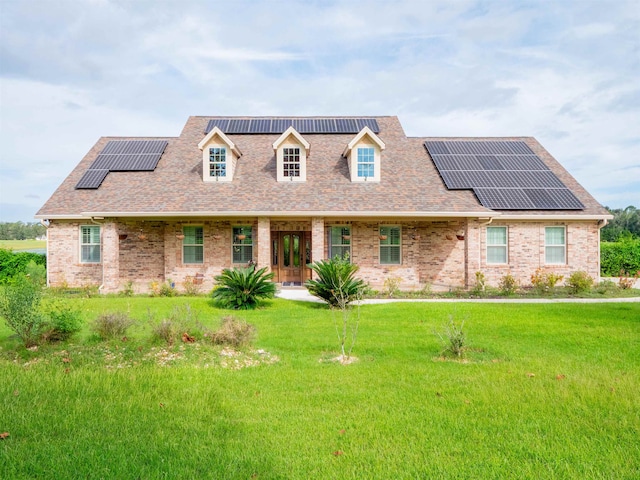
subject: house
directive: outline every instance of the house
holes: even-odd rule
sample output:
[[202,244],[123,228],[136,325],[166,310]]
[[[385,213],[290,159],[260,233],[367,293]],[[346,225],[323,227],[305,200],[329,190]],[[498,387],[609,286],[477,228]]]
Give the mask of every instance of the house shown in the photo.
[[525,285],[538,267],[566,275],[581,270],[599,279],[599,230],[611,216],[534,138],[408,138],[396,116],[358,117],[190,117],[179,137],[147,138],[101,137],[35,216],[48,225],[48,281],[50,285],[100,285],[102,292],[118,291],[131,281],[136,291],[145,291],[151,282],[173,281],[178,288],[187,278],[202,278],[204,288],[213,287],[213,277],[226,268],[245,265],[251,261],[274,272],[277,283],[296,286],[312,276],[308,263],[340,255],[359,265],[359,275],[377,289],[389,278],[401,278],[401,289],[418,289],[428,284],[437,289],[473,286],[478,270],[494,285],[508,272]]

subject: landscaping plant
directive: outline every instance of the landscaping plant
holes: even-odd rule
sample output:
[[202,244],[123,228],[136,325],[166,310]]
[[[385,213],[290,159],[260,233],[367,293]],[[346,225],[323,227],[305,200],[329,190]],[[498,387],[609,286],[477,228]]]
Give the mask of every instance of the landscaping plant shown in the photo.
[[255,326],[233,316],[225,316],[222,320],[219,328],[210,335],[212,343],[219,345],[227,345],[235,347],[241,347],[249,345],[255,336]]
[[130,327],[135,323],[133,319],[123,312],[100,314],[93,322],[92,327],[93,332],[98,335],[101,339],[106,340],[118,337],[124,336],[128,329]]
[[45,318],[40,309],[40,304],[42,296],[42,290],[41,286],[31,280],[23,274],[17,274],[10,283],[0,291],[0,314],[5,320],[8,327],[17,334],[26,347],[30,347],[37,344],[45,322]]
[[451,355],[458,358],[463,358],[466,345],[466,335],[463,328],[465,323],[463,319],[459,324],[456,323],[453,315],[449,315],[449,321],[444,328],[442,332],[436,332],[436,333],[444,345],[444,349],[442,350],[441,355]]
[[589,291],[592,287],[594,283],[594,279],[590,276],[584,271],[578,271],[572,273],[568,279],[567,284],[571,292],[575,294]]
[[276,285],[271,281],[274,276],[273,272],[267,274],[267,266],[256,271],[254,265],[244,268],[224,269],[221,274],[214,278],[217,284],[216,288],[212,293],[212,297],[217,304],[223,308],[240,309],[255,309],[261,299],[273,298],[276,292]]
[[310,268],[314,271],[318,278],[306,281],[305,285],[311,294],[325,301],[332,307],[342,308],[360,296],[366,287],[365,281],[355,278],[358,266],[336,256],[335,258],[327,260],[321,260],[314,263],[310,264]]

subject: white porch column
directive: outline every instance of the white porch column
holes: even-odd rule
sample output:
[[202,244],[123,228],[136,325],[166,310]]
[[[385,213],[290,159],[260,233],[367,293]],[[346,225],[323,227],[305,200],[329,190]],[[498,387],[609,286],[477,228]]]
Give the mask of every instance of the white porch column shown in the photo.
[[103,276],[102,283],[103,287],[101,292],[106,293],[111,293],[116,292],[120,289],[119,260],[119,240],[117,226],[117,222],[106,222],[101,225],[102,235],[102,259]]
[[[324,259],[325,243],[324,218],[320,217],[314,217],[311,219],[312,235],[312,262],[316,262],[320,260]],[[312,278],[316,279],[316,274],[312,271]]]
[[257,269],[267,267],[269,272],[271,270],[270,245],[270,217],[258,217],[257,236]]

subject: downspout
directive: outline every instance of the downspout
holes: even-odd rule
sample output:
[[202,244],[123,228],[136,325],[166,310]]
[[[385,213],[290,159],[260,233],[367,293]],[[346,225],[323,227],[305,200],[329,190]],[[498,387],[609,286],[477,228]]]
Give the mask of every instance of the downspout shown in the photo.
[[601,229],[605,227],[608,223],[608,219],[602,219],[597,222],[598,231],[598,257],[597,255],[598,261],[597,269],[598,275],[598,282],[602,281],[601,280]]
[[40,223],[45,227],[46,231],[46,249],[45,253],[47,266],[46,271],[46,284],[48,288],[50,286],[49,279],[49,270],[48,266],[49,254],[49,245],[48,230],[50,223],[48,219],[40,219]]
[[[494,218],[495,217],[489,217],[489,220],[485,222],[480,224],[481,227],[485,227],[491,224]],[[479,247],[478,252],[479,257],[478,260],[478,265],[481,266],[482,264],[482,251]]]
[[[98,292],[102,293],[102,289],[104,288],[104,258],[102,249],[103,247],[102,234],[103,236],[103,230],[101,227],[100,232],[101,236],[100,241],[101,254],[102,274],[101,284],[98,288]],[[90,217],[91,222],[97,225],[102,226],[103,224],[95,220],[97,218],[101,220],[104,220],[104,218],[100,217]]]

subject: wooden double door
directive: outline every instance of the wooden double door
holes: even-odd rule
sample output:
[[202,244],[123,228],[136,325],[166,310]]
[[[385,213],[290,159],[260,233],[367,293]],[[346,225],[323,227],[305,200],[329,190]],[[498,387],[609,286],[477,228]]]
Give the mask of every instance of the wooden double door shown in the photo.
[[271,232],[271,246],[272,270],[275,275],[274,280],[279,283],[295,285],[302,285],[307,279],[311,278],[311,271],[307,266],[311,261],[311,232],[299,231],[279,231],[275,232]]

